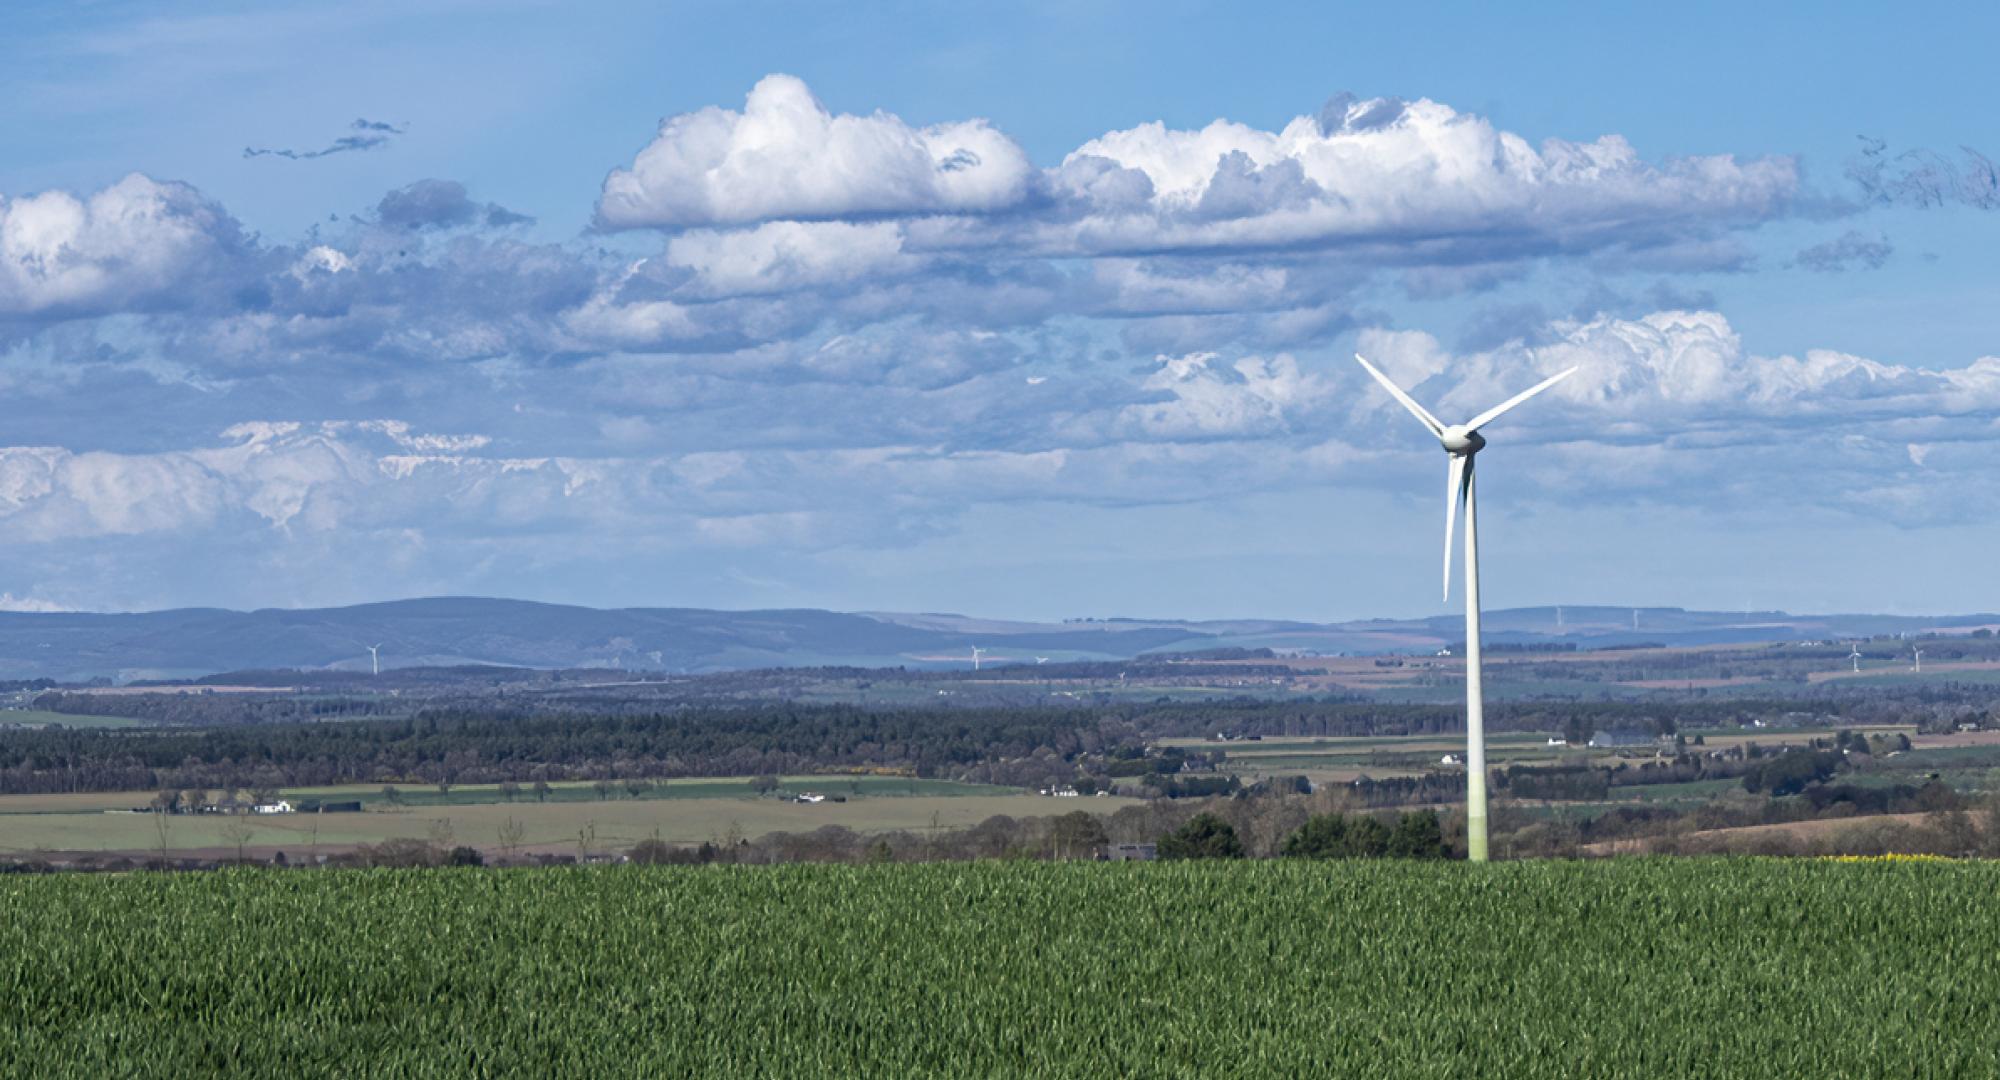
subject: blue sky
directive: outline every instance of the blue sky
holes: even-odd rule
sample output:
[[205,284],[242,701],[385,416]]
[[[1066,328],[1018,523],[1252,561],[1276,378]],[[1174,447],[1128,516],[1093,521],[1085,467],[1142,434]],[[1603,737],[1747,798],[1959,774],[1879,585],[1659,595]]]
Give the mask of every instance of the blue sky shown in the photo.
[[1481,476],[1488,605],[1596,602],[1912,612],[2000,608],[1985,566],[1999,487],[1987,467],[2000,436],[2000,322],[1993,309],[2000,131],[1984,104],[1992,9],[1682,5],[1609,19],[1594,8],[1391,7],[1031,4],[973,16],[957,5],[403,3],[337,5],[90,3],[8,13],[0,53],[0,381],[13,405],[0,440],[0,607],[93,609],[330,604],[419,594],[478,593],[601,604],[952,610],[1016,617],[1115,615],[1342,617],[1435,612],[1441,457],[1348,358],[1363,348],[1437,411],[1471,413],[1571,363],[1580,375],[1494,427]]

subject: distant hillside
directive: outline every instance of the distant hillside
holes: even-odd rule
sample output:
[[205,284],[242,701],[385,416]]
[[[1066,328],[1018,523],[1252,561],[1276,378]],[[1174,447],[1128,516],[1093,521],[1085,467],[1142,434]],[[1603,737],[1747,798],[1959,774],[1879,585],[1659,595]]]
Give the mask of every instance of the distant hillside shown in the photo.
[[[383,667],[469,663],[546,668],[601,667],[673,672],[703,672],[770,667],[837,665],[930,667],[969,666],[973,645],[983,649],[986,663],[1123,659],[1149,652],[1253,647],[1327,654],[1435,650],[1463,636],[1459,616],[1319,624],[1279,620],[1116,619],[1046,623],[988,620],[949,614],[841,613],[813,610],[722,611],[672,608],[599,609],[487,598],[430,598],[326,609],[238,611],[199,609],[123,614],[0,612],[0,679],[182,678],[229,670],[295,668],[368,669],[368,646],[379,643]],[[1780,612],[1727,613],[1641,608],[1634,628],[1632,608],[1547,607],[1493,611],[1485,615],[1489,640],[1500,642],[1568,641],[1586,649],[1652,642],[1677,645],[1950,632],[2000,625],[2000,616],[1907,617],[1867,615],[1794,616]]]

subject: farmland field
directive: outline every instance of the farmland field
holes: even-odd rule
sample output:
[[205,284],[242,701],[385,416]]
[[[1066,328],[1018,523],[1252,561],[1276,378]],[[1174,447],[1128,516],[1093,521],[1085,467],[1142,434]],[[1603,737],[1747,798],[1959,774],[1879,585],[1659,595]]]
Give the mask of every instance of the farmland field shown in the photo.
[[783,777],[781,791],[817,790],[841,795],[846,801],[801,806],[787,798],[757,797],[746,778],[692,778],[655,786],[642,797],[601,797],[585,782],[554,784],[547,803],[525,794],[513,802],[501,801],[493,785],[457,787],[441,796],[435,788],[407,788],[396,806],[382,798],[380,784],[286,789],[287,798],[357,799],[366,807],[361,813],[244,815],[121,813],[107,811],[145,805],[152,795],[144,792],[0,796],[0,855],[20,856],[48,852],[213,852],[234,849],[231,828],[248,828],[245,850],[266,859],[275,852],[323,854],[397,838],[449,838],[450,842],[495,851],[502,824],[517,820],[525,830],[520,851],[578,854],[581,833],[592,850],[617,852],[648,838],[693,844],[735,833],[751,838],[775,831],[806,832],[833,824],[864,833],[964,828],[999,814],[1023,819],[1080,809],[1106,814],[1135,802],[1129,798],[1052,799],[997,786],[895,777]]
[[153,726],[149,721],[117,716],[64,713],[30,709],[0,710],[0,725],[38,726],[57,725],[67,728],[135,728]]
[[1858,863],[1737,859],[1472,865],[1395,863],[966,864],[533,870],[287,871],[23,877],[0,881],[1,1074],[82,1076],[281,1075],[954,1075],[1737,1076],[1990,1075],[2000,1035],[2000,924],[1974,913],[2000,884],[1996,863]]

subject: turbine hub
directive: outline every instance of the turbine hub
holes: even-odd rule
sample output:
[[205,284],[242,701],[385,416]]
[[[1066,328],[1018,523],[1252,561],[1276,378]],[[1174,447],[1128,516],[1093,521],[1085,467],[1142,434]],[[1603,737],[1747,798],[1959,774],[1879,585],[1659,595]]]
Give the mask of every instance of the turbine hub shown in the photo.
[[1471,455],[1484,447],[1487,443],[1476,430],[1469,429],[1463,425],[1454,425],[1446,428],[1439,438],[1445,450],[1452,455]]

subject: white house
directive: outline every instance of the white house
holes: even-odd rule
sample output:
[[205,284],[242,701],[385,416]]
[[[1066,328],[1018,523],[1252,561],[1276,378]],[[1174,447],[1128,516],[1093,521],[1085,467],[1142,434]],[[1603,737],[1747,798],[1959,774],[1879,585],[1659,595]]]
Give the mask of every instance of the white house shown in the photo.
[[252,806],[253,812],[259,814],[280,814],[291,813],[295,810],[289,801],[281,800],[275,803],[259,804]]
[[1456,765],[1461,764],[1460,760],[1454,755],[1450,754],[1445,754],[1441,760],[1441,765]]
[[1567,741],[1565,737],[1558,736],[1554,736],[1547,739],[1547,745],[1553,747],[1567,746]]

